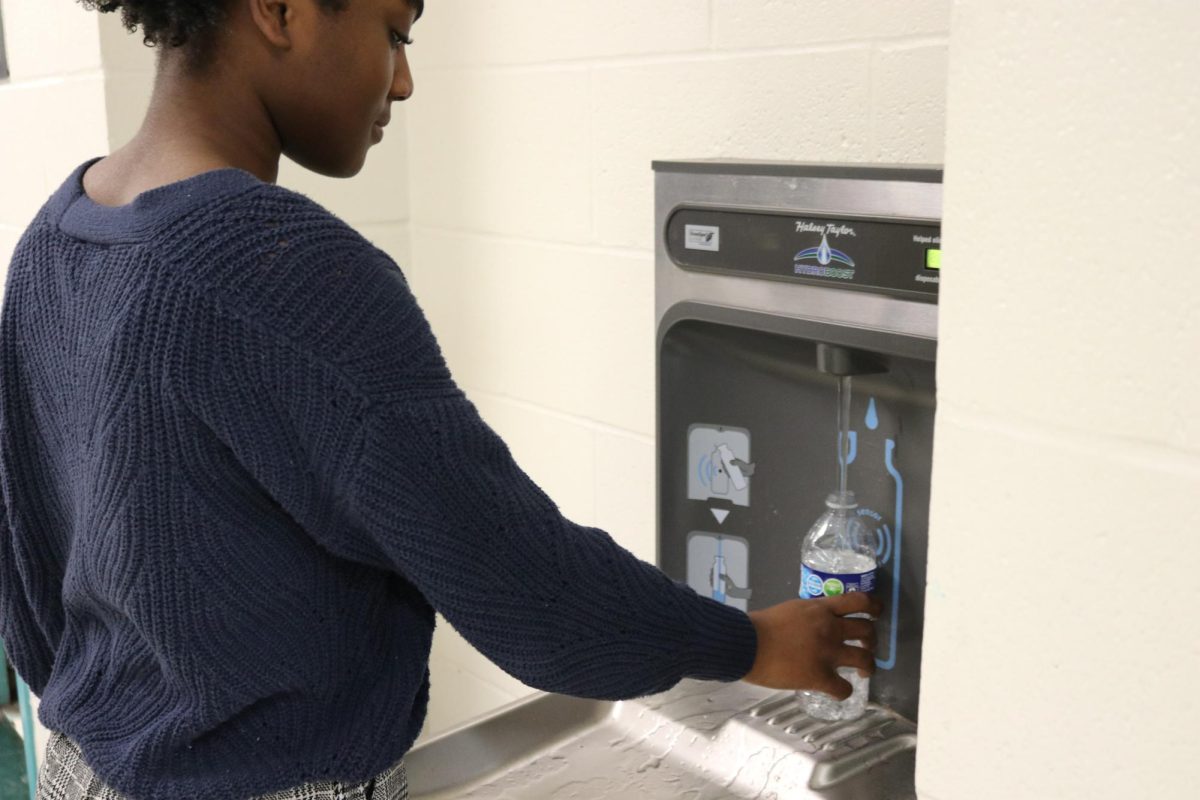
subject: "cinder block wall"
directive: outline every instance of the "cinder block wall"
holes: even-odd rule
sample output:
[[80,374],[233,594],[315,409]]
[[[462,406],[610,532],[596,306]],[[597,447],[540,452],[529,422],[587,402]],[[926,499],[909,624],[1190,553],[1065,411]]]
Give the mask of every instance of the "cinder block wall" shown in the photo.
[[1193,2],[1036,2],[1032,0],[958,0],[951,38],[943,243],[946,263],[940,298],[939,398],[935,445],[918,776],[923,800],[1193,798],[1200,795],[1200,761],[1192,732],[1200,705],[1197,700],[1200,497],[1200,329],[1198,322],[1200,227],[1200,98],[1200,6]]
[[[408,111],[412,257],[407,271],[458,380],[531,475],[574,521],[602,527],[644,560],[654,559],[654,369],[652,159],[723,157],[863,162],[941,162],[950,2],[879,2],[875,0],[617,0],[592,4],[574,0],[436,0],[414,28],[411,52],[416,89]],[[435,637],[431,710],[424,738],[530,691],[483,659],[443,621]]]
[[96,19],[71,0],[0,0],[0,11],[3,15],[9,78],[0,80],[0,275],[6,274],[10,258],[20,235],[47,197],[72,168],[92,154],[104,152],[107,142],[102,63]]

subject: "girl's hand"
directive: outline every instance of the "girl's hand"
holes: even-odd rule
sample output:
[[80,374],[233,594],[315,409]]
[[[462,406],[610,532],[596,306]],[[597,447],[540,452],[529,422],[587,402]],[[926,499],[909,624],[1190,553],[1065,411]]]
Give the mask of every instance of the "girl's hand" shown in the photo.
[[[882,612],[882,604],[869,594],[853,592],[841,596],[793,600],[748,613],[757,631],[758,647],[754,664],[742,681],[774,689],[814,690],[826,693],[840,700],[851,696],[852,686],[837,674],[838,667],[856,667],[865,678],[875,672],[874,650],[876,639],[873,619]],[[847,614],[870,614],[872,619],[847,618]],[[863,643],[862,647],[850,645],[849,640]]]

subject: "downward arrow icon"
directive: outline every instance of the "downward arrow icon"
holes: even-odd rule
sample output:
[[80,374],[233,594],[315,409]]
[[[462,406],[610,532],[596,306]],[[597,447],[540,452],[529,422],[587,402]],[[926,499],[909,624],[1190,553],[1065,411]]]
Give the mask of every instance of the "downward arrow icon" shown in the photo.
[[716,519],[718,524],[722,524],[730,512],[729,510],[723,509],[710,508],[710,510]]

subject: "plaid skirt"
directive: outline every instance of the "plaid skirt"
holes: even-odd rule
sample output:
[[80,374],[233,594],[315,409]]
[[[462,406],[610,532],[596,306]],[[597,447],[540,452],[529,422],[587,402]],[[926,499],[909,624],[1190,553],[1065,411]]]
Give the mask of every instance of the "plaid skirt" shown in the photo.
[[[36,800],[128,800],[125,796],[104,784],[85,763],[80,749],[69,737],[57,732],[51,732],[42,766],[38,771]],[[331,781],[312,782],[285,790],[255,797],[247,800],[408,800],[407,773],[402,760],[366,782],[347,784]]]

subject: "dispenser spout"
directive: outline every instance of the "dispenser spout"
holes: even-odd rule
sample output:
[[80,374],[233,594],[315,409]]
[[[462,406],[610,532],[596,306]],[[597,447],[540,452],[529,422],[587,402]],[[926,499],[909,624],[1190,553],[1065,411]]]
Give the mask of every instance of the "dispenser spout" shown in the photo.
[[817,366],[819,371],[837,376],[847,376],[883,373],[889,370],[887,359],[882,355],[869,351],[859,350],[843,346],[824,343],[817,343]]

